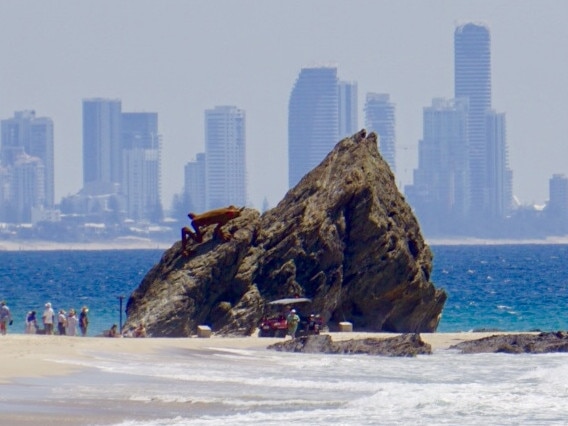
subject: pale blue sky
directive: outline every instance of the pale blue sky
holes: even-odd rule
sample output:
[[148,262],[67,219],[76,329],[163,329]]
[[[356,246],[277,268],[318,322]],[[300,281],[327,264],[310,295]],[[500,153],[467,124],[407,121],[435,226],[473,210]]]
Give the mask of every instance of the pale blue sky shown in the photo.
[[422,133],[422,109],[430,104],[433,97],[453,97],[453,34],[456,24],[471,21],[487,23],[492,34],[493,109],[506,113],[510,162],[514,175],[514,193],[523,203],[542,202],[548,198],[548,181],[553,173],[568,173],[568,0],[435,1],[415,0],[380,1],[338,0],[294,1],[151,1],[1,0],[0,5],[0,119],[11,117],[16,110],[34,109],[38,115],[54,119],[56,143],[56,198],[79,191],[82,185],[82,140],[81,103],[83,98],[98,97],[120,98],[125,112],[157,112],[163,140],[163,202],[168,209],[173,194],[182,191],[183,166],[204,150],[203,133],[204,110],[219,105],[234,105],[247,111],[247,156],[249,199],[260,209],[264,196],[274,206],[287,191],[287,109],[290,92],[301,67],[335,63],[341,79],[359,82],[359,126],[364,127],[362,106],[367,92],[389,93],[396,104],[397,132],[397,182],[408,185],[417,162],[417,145]]

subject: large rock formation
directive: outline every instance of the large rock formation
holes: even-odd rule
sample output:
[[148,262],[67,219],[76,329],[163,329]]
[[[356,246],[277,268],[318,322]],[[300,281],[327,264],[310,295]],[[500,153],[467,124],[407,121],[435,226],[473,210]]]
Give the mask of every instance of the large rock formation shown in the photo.
[[321,313],[331,328],[340,321],[351,321],[358,330],[405,332],[431,332],[436,330],[446,297],[444,290],[436,290],[430,281],[432,254],[422,238],[418,224],[410,208],[397,188],[391,171],[378,152],[376,134],[361,132],[338,143],[321,164],[305,176],[298,185],[289,191],[277,207],[260,216],[256,210],[247,209],[223,228],[234,235],[227,243],[213,237],[213,227],[207,230],[203,243],[190,243],[191,257],[182,257],[179,242],[165,252],[160,262],[154,266],[131,296],[127,304],[128,326],[144,320],[151,335],[158,336],[185,336],[193,334],[200,323],[210,325],[215,332],[226,334],[249,334],[254,331],[268,301],[293,295],[301,295],[313,299],[312,311]]

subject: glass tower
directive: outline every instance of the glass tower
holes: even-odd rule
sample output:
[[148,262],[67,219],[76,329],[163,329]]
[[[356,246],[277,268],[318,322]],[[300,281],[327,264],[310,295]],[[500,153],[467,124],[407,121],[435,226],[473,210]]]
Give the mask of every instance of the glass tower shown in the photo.
[[455,98],[468,99],[468,131],[470,175],[470,190],[471,204],[474,209],[472,213],[481,217],[489,213],[490,207],[489,179],[487,162],[488,154],[486,123],[486,115],[491,109],[491,68],[490,33],[487,27],[472,23],[468,23],[457,27],[454,34]]
[[245,123],[245,111],[233,106],[216,106],[215,108],[205,111],[205,151],[206,195],[206,205],[208,210],[223,207],[228,205],[245,206],[247,201],[246,188],[246,146]]
[[396,155],[395,114],[395,106],[390,100],[390,96],[386,94],[368,93],[366,97],[365,110],[365,125],[368,132],[376,132],[379,137],[379,151],[394,173],[396,169],[395,159]]
[[97,99],[83,99],[83,178],[84,190],[92,195],[104,193],[116,192],[111,188],[121,182],[122,174],[121,116],[121,100]]
[[122,153],[123,168],[121,190],[126,199],[126,211],[129,218],[137,220],[146,219],[156,222],[161,218],[160,183],[160,170],[161,138],[158,132],[158,113],[122,113],[121,131],[122,137],[121,143],[123,148]]
[[289,101],[288,134],[289,188],[293,187],[311,170],[320,163],[333,148],[339,139],[339,96],[337,72],[337,67],[302,68],[292,90]]

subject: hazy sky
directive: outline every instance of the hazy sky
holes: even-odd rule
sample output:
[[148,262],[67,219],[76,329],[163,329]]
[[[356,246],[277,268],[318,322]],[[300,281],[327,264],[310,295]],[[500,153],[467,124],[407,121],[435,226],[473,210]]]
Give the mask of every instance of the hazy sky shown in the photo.
[[487,23],[492,35],[493,109],[506,113],[510,164],[514,174],[514,193],[523,203],[542,202],[548,198],[548,181],[553,173],[568,173],[568,0],[538,0],[460,1],[402,0],[234,1],[152,1],[0,0],[0,119],[12,117],[15,110],[34,109],[37,115],[52,117],[55,127],[56,201],[82,187],[82,99],[93,97],[120,98],[125,112],[157,112],[163,141],[162,187],[164,207],[169,208],[172,195],[183,190],[183,166],[204,150],[204,110],[219,105],[234,105],[246,111],[249,198],[259,209],[265,196],[273,206],[282,198],[287,189],[287,110],[290,92],[302,66],[337,64],[339,79],[359,82],[359,127],[364,127],[363,103],[367,92],[389,93],[396,106],[397,158],[397,182],[408,185],[417,162],[417,144],[422,135],[422,112],[434,97],[453,97],[453,35],[456,24],[472,21]]

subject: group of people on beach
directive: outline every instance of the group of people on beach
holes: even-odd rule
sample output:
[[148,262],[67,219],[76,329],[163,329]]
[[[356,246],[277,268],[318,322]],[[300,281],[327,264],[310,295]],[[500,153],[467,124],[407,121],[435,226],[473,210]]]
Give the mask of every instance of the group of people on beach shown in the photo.
[[143,322],[140,322],[138,326],[123,330],[122,335],[118,330],[117,324],[113,324],[111,328],[103,333],[107,337],[127,337],[142,338],[147,337],[147,333],[146,328]]
[[29,311],[26,316],[25,323],[25,334],[36,334],[78,336],[76,335],[87,336],[89,321],[88,315],[89,309],[84,305],[77,317],[75,309],[71,308],[68,313],[64,309],[60,309],[56,315],[51,303],[47,302],[41,317],[43,329],[38,326],[38,321],[36,311]]
[[[36,334],[76,336],[87,336],[89,321],[87,306],[83,306],[78,316],[74,308],[71,308],[67,313],[64,309],[60,309],[57,314],[53,308],[51,302],[46,302],[41,318],[41,323],[44,328],[40,328],[36,311],[34,310],[28,312],[25,319],[25,334]],[[121,331],[118,330],[117,324],[113,324],[111,328],[103,333],[104,336],[111,337],[148,337],[144,322],[140,322],[138,326]],[[7,332],[8,326],[13,324],[11,312],[5,301],[0,301],[0,334],[5,335]]]

